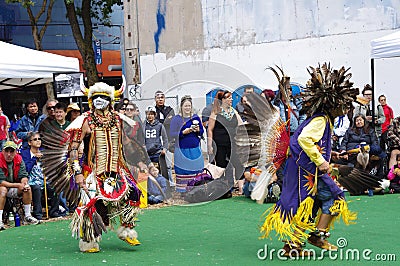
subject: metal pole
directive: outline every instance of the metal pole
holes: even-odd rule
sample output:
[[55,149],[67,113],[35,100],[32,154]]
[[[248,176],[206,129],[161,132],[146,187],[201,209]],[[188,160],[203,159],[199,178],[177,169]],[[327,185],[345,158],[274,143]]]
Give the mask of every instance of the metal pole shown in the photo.
[[375,59],[371,58],[371,77],[372,95],[372,111],[371,109],[372,115],[372,127],[375,128],[375,88],[374,71],[374,60]]
[[45,202],[46,218],[47,219],[49,219],[48,207],[48,203],[47,188],[47,183],[46,185],[47,180],[46,176],[43,172],[44,182],[44,186]]
[[[141,83],[140,71],[139,40],[138,15],[138,4],[137,0],[129,1],[124,0],[124,15],[123,40],[124,49],[123,50],[123,71],[126,75],[127,85],[136,85]],[[129,93],[126,89],[126,94],[130,94]]]

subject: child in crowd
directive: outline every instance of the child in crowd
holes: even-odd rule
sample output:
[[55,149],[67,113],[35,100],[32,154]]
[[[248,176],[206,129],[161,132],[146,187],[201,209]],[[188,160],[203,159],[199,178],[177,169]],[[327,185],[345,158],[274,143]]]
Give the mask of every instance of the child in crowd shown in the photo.
[[160,203],[164,201],[164,196],[166,192],[167,186],[166,178],[159,174],[159,170],[155,167],[150,167],[149,172],[150,175],[157,181],[160,186],[162,190],[161,192],[159,188],[149,177],[147,184],[148,182],[148,192],[147,190],[148,196],[148,203],[151,204],[156,204]]
[[[246,197],[250,198],[258,178],[260,175],[262,171],[261,169],[254,167],[249,167],[245,169],[244,175],[245,181],[243,187],[243,193]],[[265,201],[268,203],[274,203],[278,201],[280,194],[281,190],[280,186],[277,181],[278,181],[277,175],[275,174],[274,174],[271,179],[269,184],[267,188],[268,190]],[[260,202],[258,203],[262,203],[264,202]]]
[[396,157],[397,164],[396,164],[393,166],[391,168],[388,174],[388,179],[390,180],[389,193],[400,193],[400,155],[399,153]]

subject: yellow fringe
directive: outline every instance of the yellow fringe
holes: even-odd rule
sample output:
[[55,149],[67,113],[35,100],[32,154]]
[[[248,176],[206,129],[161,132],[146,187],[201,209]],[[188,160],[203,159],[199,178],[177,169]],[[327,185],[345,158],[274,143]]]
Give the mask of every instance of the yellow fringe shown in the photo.
[[[276,231],[276,236],[277,234],[279,240],[292,241],[296,243],[301,243],[308,237],[308,233],[304,232],[309,230],[314,232],[315,228],[314,223],[311,222],[312,212],[314,201],[312,197],[308,197],[303,201],[302,201],[295,215],[294,216],[287,214],[281,212],[280,208],[276,210],[276,205],[268,209],[263,215],[263,216],[268,213],[265,217],[265,221],[261,227],[260,231],[263,235],[259,238],[267,238],[272,230]],[[286,214],[286,219],[284,218]]]
[[337,215],[338,216],[334,216],[329,225],[328,228],[334,228],[334,224],[336,220],[340,220],[340,217],[346,225],[355,224],[355,220],[357,220],[357,213],[355,212],[350,211],[348,207],[348,203],[343,199],[339,199],[341,200],[335,200],[333,205],[330,209],[331,214],[332,213],[336,213]]

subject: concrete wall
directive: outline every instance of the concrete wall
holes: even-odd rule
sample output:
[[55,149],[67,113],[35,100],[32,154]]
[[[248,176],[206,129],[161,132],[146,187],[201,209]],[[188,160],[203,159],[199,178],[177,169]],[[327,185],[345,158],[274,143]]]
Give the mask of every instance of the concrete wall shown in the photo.
[[199,50],[203,49],[204,44],[203,35],[202,8],[201,0],[192,0],[188,1],[182,0],[175,0],[171,1],[163,0],[148,0],[144,1],[138,1],[138,11],[139,41],[140,54],[152,54],[156,52],[161,52],[172,56],[179,51],[186,51]]
[[[378,0],[353,1],[349,0],[332,1],[328,0],[309,1],[303,0],[213,0],[191,1],[149,1],[140,1],[140,37],[142,77],[142,95],[153,95],[155,90],[162,88],[169,93],[176,94],[189,92],[195,95],[203,95],[217,82],[214,74],[207,86],[194,79],[190,86],[184,85],[178,86],[181,75],[188,75],[185,71],[173,72],[176,65],[187,63],[193,66],[200,65],[195,71],[201,72],[204,67],[202,61],[225,64],[227,68],[218,70],[223,84],[231,77],[237,77],[237,72],[241,73],[259,87],[276,89],[276,80],[272,73],[265,71],[266,67],[276,64],[283,67],[285,71],[294,81],[305,84],[309,77],[306,67],[329,61],[336,68],[343,66],[350,67],[355,85],[361,88],[370,81],[370,41],[390,33],[400,27],[400,1]],[[395,70],[400,62],[397,58],[376,61],[376,96],[384,92],[388,97],[388,104],[394,107],[396,114],[400,114],[400,108],[395,105],[400,99],[400,95],[393,90],[396,86]],[[158,14],[164,14],[165,26],[161,31],[156,19]],[[170,74],[156,82],[152,79],[161,71]],[[204,80],[209,70],[205,70],[199,75]],[[154,33],[158,33],[158,45],[155,41]],[[239,78],[234,84],[241,83]],[[201,23],[197,23],[201,14]],[[198,33],[200,26],[203,33]],[[188,66],[187,71],[194,69]]]

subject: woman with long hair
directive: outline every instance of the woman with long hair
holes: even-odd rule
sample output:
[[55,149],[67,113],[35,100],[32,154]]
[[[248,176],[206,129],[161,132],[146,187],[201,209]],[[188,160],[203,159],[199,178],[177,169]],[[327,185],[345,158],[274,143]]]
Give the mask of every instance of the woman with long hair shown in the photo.
[[[227,179],[229,187],[233,187],[233,168],[235,168],[235,179],[239,180],[243,172],[242,167],[238,160],[237,156],[233,156],[235,147],[234,143],[237,129],[243,122],[240,116],[232,106],[232,92],[225,90],[217,93],[214,100],[213,107],[209,120],[207,133],[208,137],[207,146],[209,155],[215,155],[214,159],[217,166],[224,168],[226,168],[225,175]],[[226,197],[230,196],[228,191]],[[210,161],[214,161],[211,158]]]
[[170,137],[175,138],[174,167],[176,175],[176,192],[186,192],[187,184],[199,173],[203,171],[204,165],[204,160],[201,149],[200,141],[204,131],[204,129],[199,116],[193,113],[192,97],[186,94],[181,100],[179,114],[174,116],[171,121],[170,128]]

